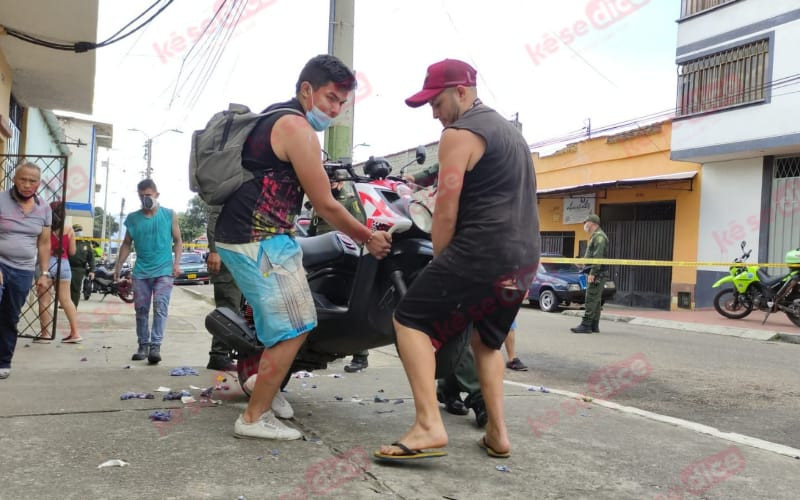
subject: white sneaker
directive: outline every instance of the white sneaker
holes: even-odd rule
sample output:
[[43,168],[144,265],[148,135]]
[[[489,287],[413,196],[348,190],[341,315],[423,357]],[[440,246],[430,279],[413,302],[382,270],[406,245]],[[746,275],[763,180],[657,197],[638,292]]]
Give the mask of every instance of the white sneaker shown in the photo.
[[296,429],[288,427],[277,419],[272,411],[268,411],[261,416],[255,423],[246,423],[241,414],[236,421],[234,428],[234,435],[238,438],[254,438],[280,440],[296,440],[302,438],[302,433]]
[[9,368],[0,368],[0,379],[5,379],[9,377],[10,375],[11,369]]
[[294,414],[293,408],[280,391],[275,395],[271,407],[271,409],[274,413],[276,417],[283,419],[289,419],[293,418]]

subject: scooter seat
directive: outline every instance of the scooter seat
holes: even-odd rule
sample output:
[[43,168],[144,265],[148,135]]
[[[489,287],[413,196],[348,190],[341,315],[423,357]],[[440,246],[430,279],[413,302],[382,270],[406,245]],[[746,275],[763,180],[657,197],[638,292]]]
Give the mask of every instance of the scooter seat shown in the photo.
[[773,277],[769,275],[762,269],[758,269],[757,273],[758,277],[764,287],[771,288],[776,284],[782,281],[785,276]]
[[307,269],[312,268],[324,263],[333,261],[340,257],[344,254],[345,250],[336,232],[333,231],[322,235],[299,238],[296,240],[300,245],[303,252],[303,266]]

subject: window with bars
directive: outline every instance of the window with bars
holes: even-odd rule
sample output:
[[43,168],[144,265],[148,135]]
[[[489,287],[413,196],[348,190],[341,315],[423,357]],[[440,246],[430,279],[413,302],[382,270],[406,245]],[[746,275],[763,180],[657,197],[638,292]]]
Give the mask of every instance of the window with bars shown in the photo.
[[676,116],[684,116],[762,101],[766,99],[765,83],[769,58],[769,39],[764,39],[681,63],[678,68],[678,94]]
[[714,8],[727,3],[731,3],[737,0],[682,0],[681,18],[683,18]]
[[788,157],[776,158],[776,162],[774,174],[774,179],[800,177],[800,156],[792,156]]

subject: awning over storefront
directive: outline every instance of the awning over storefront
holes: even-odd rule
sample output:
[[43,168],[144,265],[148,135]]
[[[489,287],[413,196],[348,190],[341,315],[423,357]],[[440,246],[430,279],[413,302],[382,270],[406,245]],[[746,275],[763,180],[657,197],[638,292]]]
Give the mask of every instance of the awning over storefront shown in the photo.
[[577,196],[584,194],[594,193],[601,190],[614,189],[622,189],[644,184],[655,184],[653,187],[660,189],[672,189],[692,191],[693,185],[693,180],[697,173],[696,171],[678,173],[644,177],[621,179],[594,183],[537,190],[537,197],[560,197],[564,195]]

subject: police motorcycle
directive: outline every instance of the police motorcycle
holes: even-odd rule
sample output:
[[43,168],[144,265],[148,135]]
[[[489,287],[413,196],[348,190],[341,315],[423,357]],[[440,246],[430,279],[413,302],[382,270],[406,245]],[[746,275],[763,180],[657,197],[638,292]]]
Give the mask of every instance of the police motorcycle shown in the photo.
[[758,266],[745,264],[753,250],[745,251],[746,241],[741,241],[742,256],[734,259],[734,263],[729,269],[729,275],[722,278],[712,285],[714,289],[729,283],[733,286],[724,288],[717,293],[714,299],[714,307],[719,314],[731,319],[741,319],[747,316],[755,309],[766,312],[763,324],[771,313],[783,311],[795,325],[800,326],[800,248],[787,252],[784,260],[790,272],[780,277],[772,277]]
[[[375,230],[384,230],[393,235],[391,252],[382,260],[376,259],[349,237],[339,231],[321,232],[325,224],[312,210],[308,236],[296,238],[303,251],[303,263],[317,312],[318,324],[309,334],[306,341],[299,351],[282,385],[288,382],[290,374],[300,370],[309,371],[326,368],[329,362],[366,350],[394,344],[396,340],[393,324],[393,313],[408,287],[434,256],[430,237],[432,214],[422,199],[416,199],[413,191],[402,178],[391,176],[391,166],[383,158],[371,158],[364,166],[364,176],[357,174],[348,158],[338,162],[325,161],[323,165],[334,189],[337,200],[369,227]],[[263,347],[257,339],[252,318],[252,309],[244,301],[240,312],[220,307],[207,315],[205,325],[210,334],[230,346],[237,361],[238,380],[245,394],[250,394],[244,382],[257,372]],[[452,373],[468,347],[468,329],[437,351],[437,378]],[[425,150],[420,146],[415,159],[421,165],[425,160]]]

